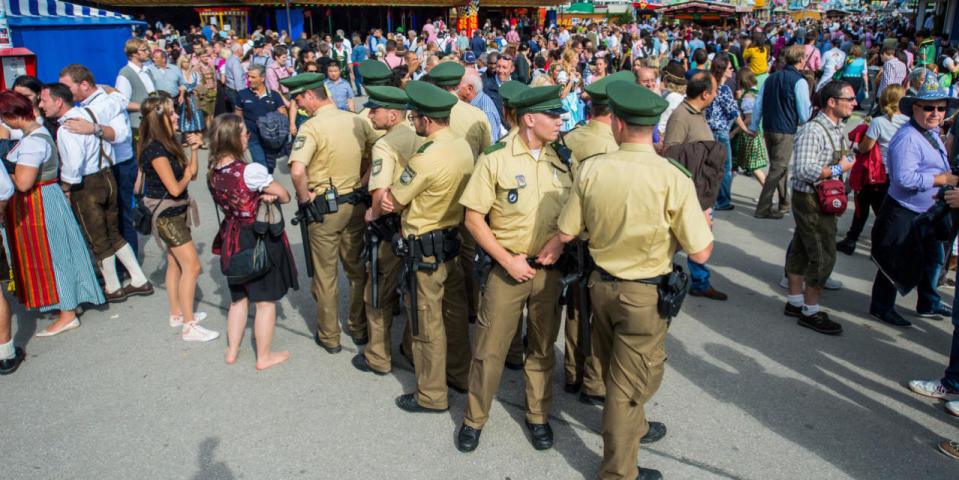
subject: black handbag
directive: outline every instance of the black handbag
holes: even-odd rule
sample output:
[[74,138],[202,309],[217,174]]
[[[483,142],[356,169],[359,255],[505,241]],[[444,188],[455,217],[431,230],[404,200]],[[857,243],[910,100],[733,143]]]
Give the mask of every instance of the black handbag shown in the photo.
[[136,231],[142,235],[149,235],[152,233],[153,217],[160,204],[167,195],[166,193],[152,210],[145,205],[144,200],[144,193],[146,180],[144,175],[142,179],[140,191],[135,194],[135,205],[131,215],[131,220]]
[[[267,249],[265,238],[265,234],[255,233],[256,241],[252,247],[240,250],[230,256],[229,265],[224,268],[221,262],[221,269],[229,285],[242,285],[258,279],[268,273],[272,266]],[[219,220],[219,211],[217,208],[217,215]]]

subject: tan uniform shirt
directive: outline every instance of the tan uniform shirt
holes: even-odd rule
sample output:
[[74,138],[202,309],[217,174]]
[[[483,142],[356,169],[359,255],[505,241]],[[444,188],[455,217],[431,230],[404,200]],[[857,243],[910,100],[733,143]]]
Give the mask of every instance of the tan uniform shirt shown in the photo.
[[370,191],[387,188],[398,180],[405,167],[424,139],[416,135],[414,129],[405,122],[401,122],[391,128],[372,145],[372,169],[368,187]]
[[470,177],[473,167],[473,158],[465,140],[457,136],[447,127],[427,137],[425,142],[410,159],[399,178],[392,186],[392,192],[397,201],[407,207],[402,214],[402,227],[404,235],[412,235],[419,236],[435,230],[452,228],[462,224],[464,217],[464,209],[457,203]]
[[295,162],[303,163],[307,168],[308,188],[316,193],[323,193],[332,181],[339,195],[349,193],[360,186],[361,159],[365,151],[377,138],[369,124],[353,113],[340,110],[332,103],[319,109],[312,118],[302,124],[297,134],[289,160],[290,165]]
[[596,155],[615,151],[619,148],[615,141],[611,126],[594,120],[589,120],[586,125],[578,127],[569,132],[564,138],[565,144],[572,150],[574,157],[581,162]]
[[615,277],[630,280],[651,278],[669,272],[677,244],[688,252],[697,253],[708,247],[713,238],[698,202],[693,181],[667,160],[657,155],[651,145],[623,143],[618,151],[592,158],[580,168],[568,202],[559,218],[559,227],[562,232],[575,236],[587,228],[590,234],[589,249],[597,265]]
[[502,247],[514,254],[537,255],[549,239],[557,233],[557,218],[568,197],[572,182],[569,170],[550,145],[544,145],[537,159],[517,134],[505,141],[488,148],[480,157],[460,202],[465,207],[483,214],[489,214],[489,221],[492,232]]
[[663,132],[663,145],[665,149],[677,144],[688,143],[702,141],[714,141],[715,139],[705,117],[704,111],[696,109],[686,101],[684,100],[671,114],[667,123],[665,132]]
[[489,122],[485,114],[482,110],[459,99],[451,110],[450,119],[450,128],[454,134],[458,137],[466,139],[471,149],[474,160],[485,149],[491,145],[491,138]]

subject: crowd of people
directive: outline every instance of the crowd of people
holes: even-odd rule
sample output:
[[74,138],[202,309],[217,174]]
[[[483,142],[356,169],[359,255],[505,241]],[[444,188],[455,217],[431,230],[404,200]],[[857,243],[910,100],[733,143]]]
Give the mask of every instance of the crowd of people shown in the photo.
[[[25,308],[58,315],[37,336],[53,336],[80,327],[81,304],[97,305],[155,293],[139,264],[140,236],[152,235],[165,254],[170,328],[179,328],[183,341],[214,341],[220,333],[199,324],[210,316],[195,310],[194,294],[201,263],[189,228],[199,223],[196,201],[200,150],[210,150],[204,182],[217,207],[219,227],[213,246],[230,293],[225,362],[236,362],[251,301],[255,304],[256,369],[266,369],[288,359],[289,352],[271,350],[277,302],[300,284],[279,206],[294,199],[316,311],[315,343],[332,355],[341,351],[337,262],[349,281],[347,334],[365,350],[351,360],[356,369],[384,376],[392,370],[391,324],[402,303],[408,319],[399,351],[415,367],[416,390],[395,399],[398,407],[418,414],[446,411],[450,389],[468,396],[455,445],[465,453],[476,448],[504,367],[525,372],[526,420],[534,449],[551,449],[553,345],[565,325],[564,389],[588,404],[603,405],[604,455],[598,478],[662,478],[656,470],[637,467],[636,449],[665,436],[665,424],[645,420],[643,406],[662,381],[667,324],[686,293],[718,302],[729,297],[710,281],[711,224],[718,212],[755,205],[754,217],[778,221],[790,214],[796,225],[784,262],[785,314],[818,333],[839,335],[843,328],[819,306],[822,290],[843,288],[831,276],[837,253],[854,254],[873,210],[872,256],[878,266],[868,314],[903,329],[912,324],[893,308],[897,295],[918,288],[917,316],[951,317],[957,328],[945,378],[908,384],[918,394],[949,400],[945,410],[959,416],[959,320],[937,293],[956,257],[948,208],[959,208],[953,160],[959,148],[957,50],[906,17],[868,14],[835,20],[746,20],[736,28],[647,22],[540,28],[521,17],[471,32],[451,30],[441,19],[427,21],[418,31],[332,33],[297,38],[258,27],[245,42],[213,25],[138,31],[121,47],[128,60],[111,85],[100,85],[84,65],[66,65],[55,80],[21,76],[0,97],[7,175],[0,175],[9,261],[17,299]],[[9,306],[0,295],[0,374],[14,373],[26,355],[12,343]],[[733,201],[733,177],[752,177],[763,187],[758,199]],[[837,243],[837,219],[847,207],[846,183],[854,193],[853,225]],[[688,277],[672,260],[678,247],[687,252]],[[290,193],[274,179],[288,168],[294,191]],[[959,443],[946,441],[938,448],[959,459]]]

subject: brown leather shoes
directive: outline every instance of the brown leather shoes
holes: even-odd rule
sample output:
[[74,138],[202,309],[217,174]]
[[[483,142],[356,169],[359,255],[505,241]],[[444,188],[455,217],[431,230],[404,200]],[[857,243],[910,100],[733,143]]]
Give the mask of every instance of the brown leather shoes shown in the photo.
[[148,296],[154,294],[154,288],[152,284],[148,281],[140,286],[136,287],[131,284],[123,288],[123,291],[126,292],[126,296],[133,296],[137,295]]
[[704,290],[690,290],[689,293],[690,295],[698,297],[704,297],[715,300],[724,301],[728,299],[728,297],[725,293],[721,292],[710,286],[710,287]]
[[121,288],[114,292],[108,292],[104,290],[104,294],[105,300],[109,303],[116,303],[124,301],[130,294],[126,289],[121,287]]

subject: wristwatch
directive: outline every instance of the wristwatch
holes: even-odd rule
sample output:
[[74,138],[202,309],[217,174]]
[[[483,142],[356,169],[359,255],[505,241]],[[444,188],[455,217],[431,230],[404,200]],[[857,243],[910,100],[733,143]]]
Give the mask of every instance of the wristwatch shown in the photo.
[[102,126],[99,124],[95,124],[94,126],[94,130],[93,134],[98,138],[102,138],[104,133]]

